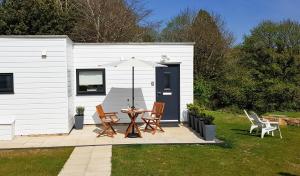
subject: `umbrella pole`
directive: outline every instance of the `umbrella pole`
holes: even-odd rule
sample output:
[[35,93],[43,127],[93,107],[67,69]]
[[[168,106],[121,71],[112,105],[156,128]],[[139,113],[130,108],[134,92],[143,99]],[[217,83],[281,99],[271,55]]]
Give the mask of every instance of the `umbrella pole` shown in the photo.
[[132,67],[132,109],[136,108],[134,106],[134,67]]

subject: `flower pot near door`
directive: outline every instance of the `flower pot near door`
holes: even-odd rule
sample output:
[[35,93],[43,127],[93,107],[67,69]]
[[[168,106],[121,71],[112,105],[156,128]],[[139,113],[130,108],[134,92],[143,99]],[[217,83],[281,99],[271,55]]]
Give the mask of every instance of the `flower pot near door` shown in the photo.
[[189,115],[191,116],[191,128],[194,129],[195,125],[195,121],[194,120],[195,116],[193,114]]
[[84,117],[83,115],[75,115],[74,117],[75,121],[75,125],[74,123],[75,126],[75,129],[83,129],[83,125]]
[[198,126],[199,131],[198,131],[201,137],[203,137],[203,132],[204,124],[204,120],[201,116],[199,119]]
[[191,127],[192,127],[192,116],[189,110],[187,114],[188,118],[188,126]]
[[189,119],[191,122],[191,126],[194,131],[196,129],[196,125],[197,119],[196,119],[198,114],[200,111],[200,107],[198,105],[194,104],[187,104],[187,107],[189,115]]
[[76,115],[74,117],[75,122],[74,126],[75,124],[75,129],[83,129],[84,115],[84,107],[80,106],[76,107]]
[[204,139],[207,141],[213,141],[215,139],[215,135],[216,127],[215,125],[204,125],[203,134]]
[[206,115],[206,113],[203,117],[204,119],[203,134],[204,139],[208,141],[213,141],[215,139],[216,131],[216,127],[213,123],[214,117],[209,115]]

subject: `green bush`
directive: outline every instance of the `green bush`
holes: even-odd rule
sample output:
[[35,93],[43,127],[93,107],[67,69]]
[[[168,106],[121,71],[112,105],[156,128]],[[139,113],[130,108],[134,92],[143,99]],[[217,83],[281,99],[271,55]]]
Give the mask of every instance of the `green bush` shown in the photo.
[[194,104],[190,103],[192,104],[187,104],[187,108],[188,110],[191,114],[196,116],[200,114],[201,112],[201,108],[198,104]]
[[77,106],[76,109],[76,115],[82,116],[83,115],[84,115],[85,108],[82,106]]
[[204,119],[204,123],[208,125],[212,125],[214,120],[214,117],[210,115],[204,113],[201,107],[197,104],[187,104],[187,108],[189,112],[190,113],[198,118],[202,118]]

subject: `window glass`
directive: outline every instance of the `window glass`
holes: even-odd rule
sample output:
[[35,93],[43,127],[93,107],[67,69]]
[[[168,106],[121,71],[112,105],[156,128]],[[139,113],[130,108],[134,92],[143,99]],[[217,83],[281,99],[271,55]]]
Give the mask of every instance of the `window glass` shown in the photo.
[[77,94],[105,94],[104,74],[104,70],[102,69],[98,69],[100,70],[77,70]]
[[0,73],[0,94],[9,94],[14,92],[13,87],[13,74],[11,73]]
[[170,84],[171,79],[170,75],[171,77],[170,72],[164,72],[164,89],[166,90],[170,90],[171,89]]

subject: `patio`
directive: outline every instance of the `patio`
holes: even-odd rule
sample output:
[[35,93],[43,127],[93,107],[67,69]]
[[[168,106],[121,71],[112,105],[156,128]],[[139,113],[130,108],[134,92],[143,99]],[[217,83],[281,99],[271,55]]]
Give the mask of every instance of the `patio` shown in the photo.
[[[49,135],[27,136],[16,136],[13,140],[9,141],[0,141],[0,149],[27,148],[46,148],[55,147],[78,146],[90,146],[113,145],[140,144],[214,144],[222,142],[218,140],[210,141],[206,141],[201,138],[195,133],[191,130],[185,125],[171,124],[173,125],[167,124],[163,125],[165,132],[158,131],[154,136],[151,132],[145,132],[142,130],[142,138],[124,138],[124,134],[126,127],[127,129],[128,124],[121,124],[114,126],[118,134],[113,138],[106,136],[97,137],[96,131],[100,130],[99,126],[91,125],[85,125],[82,130],[77,130],[73,129],[70,134],[56,135]],[[142,125],[139,129],[143,129]]]

